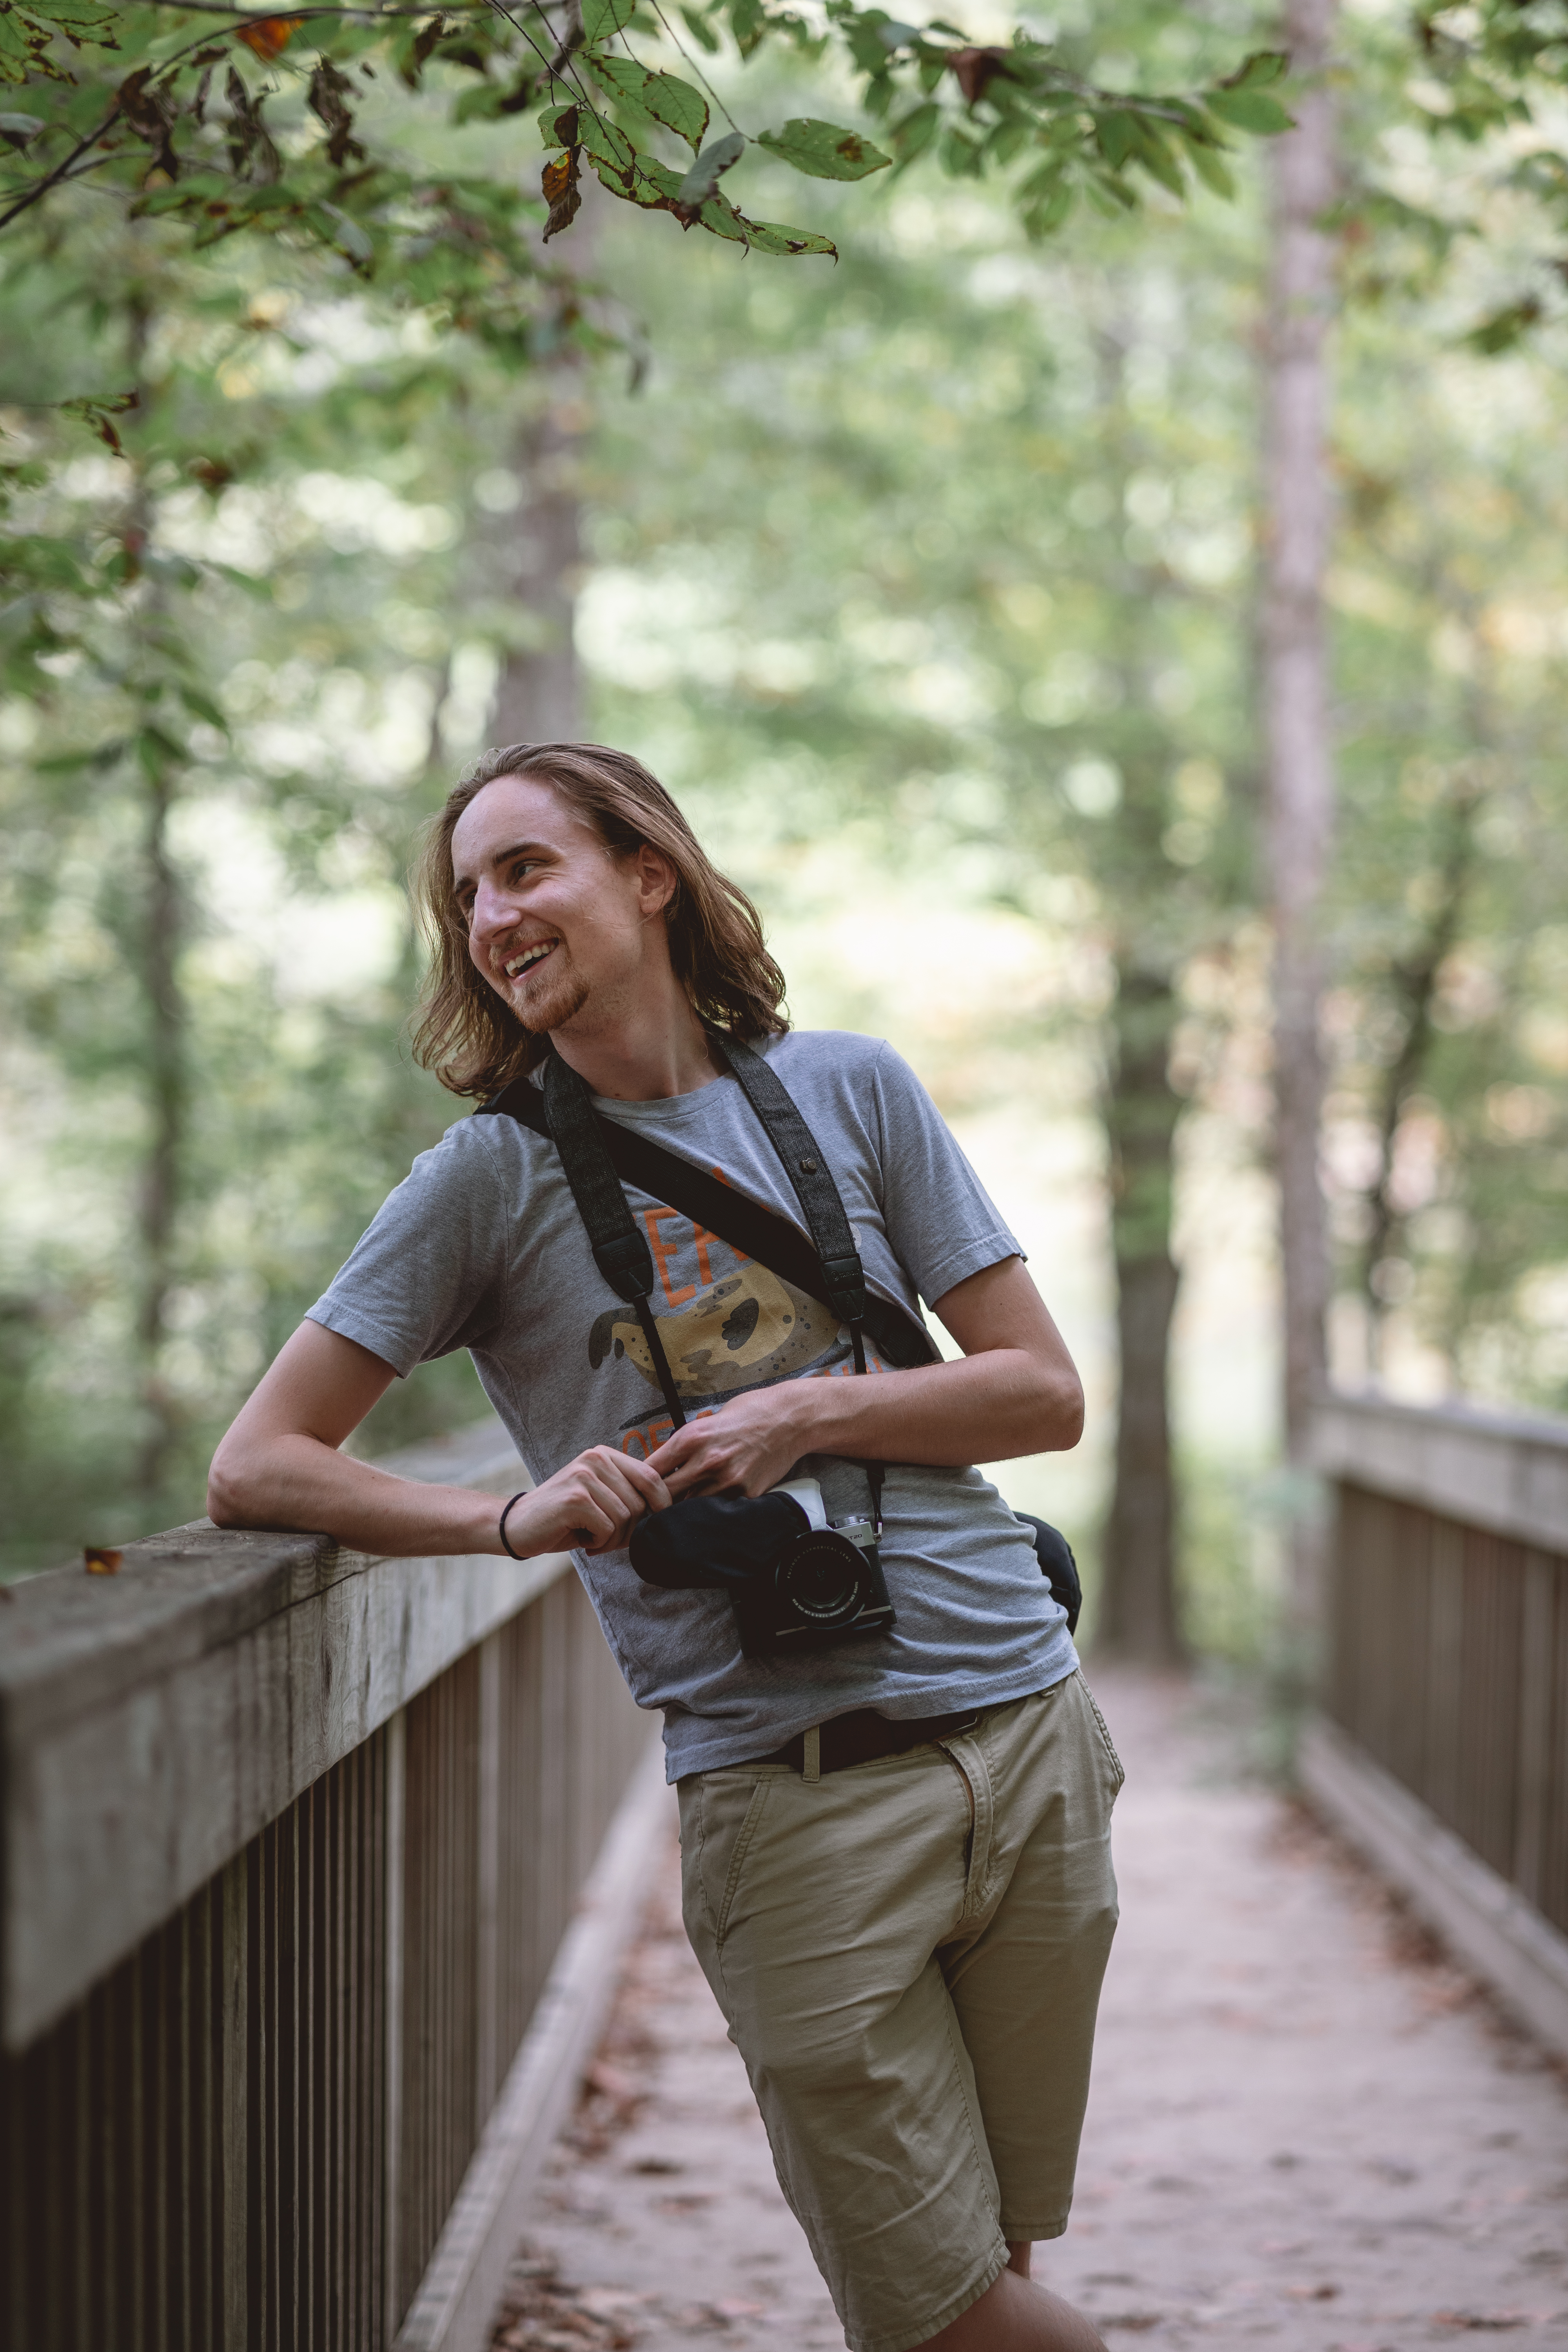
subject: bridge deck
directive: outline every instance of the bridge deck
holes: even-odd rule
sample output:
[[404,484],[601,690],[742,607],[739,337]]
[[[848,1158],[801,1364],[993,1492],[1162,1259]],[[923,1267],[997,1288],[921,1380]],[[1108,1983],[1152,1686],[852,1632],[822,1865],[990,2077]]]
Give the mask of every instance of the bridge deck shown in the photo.
[[[1523,2347],[1568,2347],[1568,2078],[1509,2026],[1393,1907],[1376,1883],[1296,1810],[1247,1773],[1246,1727],[1178,1686],[1107,1674],[1097,1685],[1130,1770],[1117,1821],[1124,1916],[1108,1983],[1075,2218],[1066,2240],[1041,2251],[1040,2275],[1093,2313],[1111,2346],[1229,2347],[1273,2340],[1289,2352],[1406,2352],[1476,2332],[1507,2331]],[[593,2090],[535,2200],[526,2253],[500,2347],[626,2346],[663,2352],[698,2341],[742,2352],[838,2346],[842,2336],[775,2185],[740,2063],[678,1927],[672,1864],[636,1953]]]

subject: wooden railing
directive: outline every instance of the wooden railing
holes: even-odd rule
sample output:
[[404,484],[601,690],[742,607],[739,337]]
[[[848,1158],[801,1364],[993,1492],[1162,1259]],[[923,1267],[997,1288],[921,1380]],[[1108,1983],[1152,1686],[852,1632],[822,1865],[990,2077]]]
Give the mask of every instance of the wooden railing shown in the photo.
[[[664,1818],[660,1765],[566,1558],[374,1560],[316,1538],[218,1532],[204,1522],[128,1548],[113,1578],[63,1569],[14,1587],[0,1605],[3,1909],[0,1925],[0,2345],[33,2352],[457,2352],[482,2344],[529,2176],[573,2087]],[[525,1477],[497,1423],[388,1463],[402,1475],[508,1490]]]
[[1413,1409],[1373,1398],[1339,1397],[1320,1414],[1317,1459],[1333,1483],[1321,1717],[1309,1727],[1300,1757],[1303,1784],[1458,1952],[1539,2034],[1568,2053],[1568,1423],[1503,1417],[1456,1406]]

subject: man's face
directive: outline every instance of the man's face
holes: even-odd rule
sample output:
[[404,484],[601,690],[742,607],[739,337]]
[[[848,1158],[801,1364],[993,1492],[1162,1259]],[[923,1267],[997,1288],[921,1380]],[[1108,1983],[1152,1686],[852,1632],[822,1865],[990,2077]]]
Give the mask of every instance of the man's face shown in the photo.
[[477,793],[458,820],[452,841],[454,887],[468,926],[470,957],[478,970],[531,1034],[561,1029],[575,1018],[594,993],[612,1000],[637,984],[647,943],[648,919],[659,903],[658,877],[642,871],[655,853],[617,860],[592,828],[569,809],[549,784],[510,775],[495,780]]

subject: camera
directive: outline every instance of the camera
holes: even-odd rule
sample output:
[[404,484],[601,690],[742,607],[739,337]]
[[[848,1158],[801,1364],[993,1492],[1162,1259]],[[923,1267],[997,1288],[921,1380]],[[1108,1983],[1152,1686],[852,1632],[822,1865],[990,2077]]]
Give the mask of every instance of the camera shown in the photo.
[[631,1564],[642,1580],[668,1590],[713,1590],[727,1592],[734,1611],[743,1653],[756,1658],[879,1634],[895,1623],[870,1519],[851,1517],[829,1526],[818,1482],[803,1477],[782,1485],[755,1498],[690,1497],[640,1521],[630,1539]]

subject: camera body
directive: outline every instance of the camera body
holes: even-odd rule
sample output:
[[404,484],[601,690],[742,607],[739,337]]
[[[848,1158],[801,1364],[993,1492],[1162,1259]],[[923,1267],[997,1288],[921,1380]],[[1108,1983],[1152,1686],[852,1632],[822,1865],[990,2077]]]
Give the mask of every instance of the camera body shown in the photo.
[[731,1598],[744,1654],[753,1657],[774,1656],[879,1634],[895,1622],[870,1519],[855,1517],[829,1526],[817,1481],[804,1478],[784,1484],[756,1498],[690,1497],[641,1521],[630,1539],[631,1564],[643,1580],[668,1590],[719,1590]]

